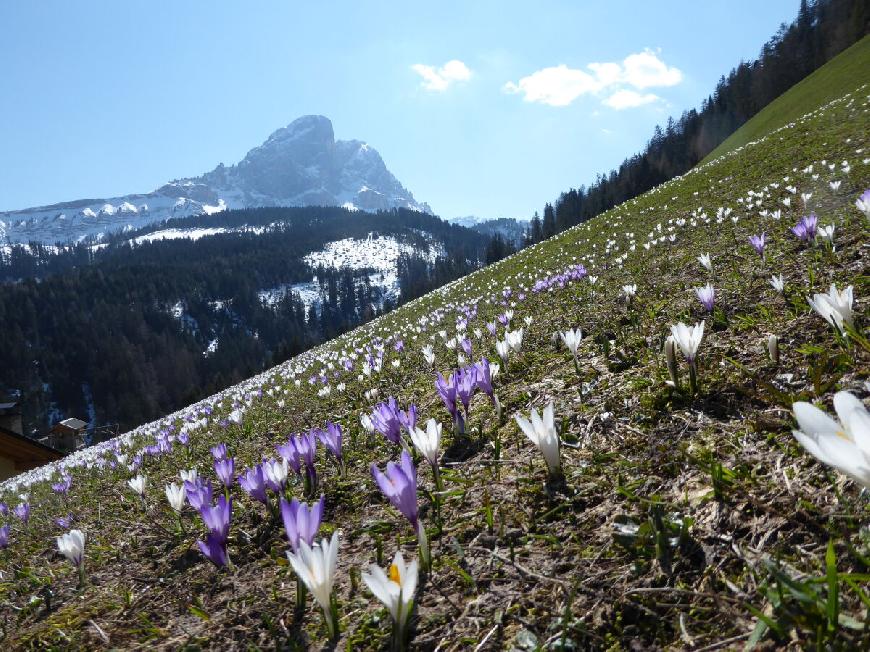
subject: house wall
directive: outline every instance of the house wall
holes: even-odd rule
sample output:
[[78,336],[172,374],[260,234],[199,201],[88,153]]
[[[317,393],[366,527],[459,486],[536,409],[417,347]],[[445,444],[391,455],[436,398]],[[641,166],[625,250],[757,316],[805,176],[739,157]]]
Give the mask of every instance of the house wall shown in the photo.
[[22,415],[15,413],[17,414],[4,414],[0,415],[0,426],[19,434],[23,434],[23,428]]
[[12,477],[20,473],[16,469],[15,463],[12,459],[0,456],[0,480],[4,480]]

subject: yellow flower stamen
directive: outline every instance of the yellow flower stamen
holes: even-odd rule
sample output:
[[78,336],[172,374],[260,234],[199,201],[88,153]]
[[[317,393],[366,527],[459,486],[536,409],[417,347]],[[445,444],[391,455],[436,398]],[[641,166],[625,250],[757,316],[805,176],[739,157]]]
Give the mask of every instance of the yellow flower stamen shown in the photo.
[[389,579],[393,582],[397,584],[401,585],[401,579],[400,575],[399,570],[396,564],[391,564],[389,568]]

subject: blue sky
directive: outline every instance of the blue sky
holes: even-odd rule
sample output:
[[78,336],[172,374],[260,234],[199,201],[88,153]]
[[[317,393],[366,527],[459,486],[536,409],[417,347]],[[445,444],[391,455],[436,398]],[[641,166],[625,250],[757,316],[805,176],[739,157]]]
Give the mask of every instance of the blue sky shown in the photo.
[[234,164],[275,130],[303,114],[320,113],[332,119],[337,138],[365,140],[375,147],[401,182],[442,216],[528,217],[563,190],[589,182],[643,147],[656,124],[699,104],[738,60],[755,58],[765,40],[796,15],[800,0],[616,1],[462,2],[197,2],[44,0],[0,3],[0,211],[81,198],[151,191],[169,179],[200,174],[220,163]]

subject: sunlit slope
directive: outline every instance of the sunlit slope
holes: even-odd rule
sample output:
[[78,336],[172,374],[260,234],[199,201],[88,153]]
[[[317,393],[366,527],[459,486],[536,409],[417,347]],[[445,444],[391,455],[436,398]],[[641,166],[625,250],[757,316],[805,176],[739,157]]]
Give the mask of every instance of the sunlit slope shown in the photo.
[[[813,460],[792,437],[791,403],[815,400],[830,413],[833,393],[841,388],[866,401],[870,359],[860,340],[847,344],[807,304],[807,295],[853,285],[855,325],[863,331],[868,324],[867,221],[854,202],[870,184],[868,87],[861,88],[764,137],[543,243],[458,281],[232,389],[128,434],[113,447],[95,447],[67,460],[71,482],[66,494],[51,489],[50,468],[2,486],[0,502],[33,507],[29,522],[0,514],[12,527],[7,550],[0,552],[0,634],[9,648],[307,649],[380,650],[390,647],[390,616],[360,578],[373,562],[386,569],[396,550],[414,558],[419,540],[407,519],[384,499],[369,467],[400,459],[402,447],[362,428],[360,417],[392,395],[403,409],[415,404],[420,427],[431,417],[443,424],[440,507],[435,510],[433,473],[423,457],[417,459],[419,517],[431,544],[432,569],[418,582],[408,637],[413,650],[742,648],[754,631],[771,650],[787,646],[861,649],[869,643],[865,631],[847,626],[864,620],[867,545],[859,528],[869,519],[859,487]],[[290,434],[324,427],[328,420],[344,427],[345,478],[322,445],[313,459],[325,503],[321,536],[339,536],[334,592],[341,633],[333,649],[320,611],[310,595],[303,610],[295,611],[296,585],[281,520],[233,483],[227,551],[232,567],[218,569],[199,552],[206,524],[190,506],[177,518],[163,488],[190,467],[219,487],[211,447],[224,443],[238,473],[276,455]],[[481,390],[469,400],[465,437],[454,436],[450,413],[436,390],[434,368],[445,374],[484,357],[497,362],[499,343],[522,329],[522,338],[492,381],[503,418]],[[680,392],[671,388],[662,346],[673,324],[705,322],[706,329],[697,354],[698,392],[690,396],[686,361],[678,354]],[[545,460],[512,418],[553,403],[564,480],[548,482]],[[83,589],[71,564],[55,552],[56,519],[70,514],[87,536]],[[799,241],[790,228],[811,211],[834,230],[833,243]],[[582,330],[575,361],[557,334],[571,328]],[[715,291],[715,309],[707,312],[695,292],[709,282]],[[303,497],[304,484],[291,472],[286,495]],[[140,473],[148,478],[142,499],[127,482]],[[763,258],[747,240],[764,232],[767,241]],[[779,338],[779,364],[770,362],[768,336]],[[712,272],[698,264],[700,254],[710,254]],[[434,366],[424,360],[423,346],[432,346]],[[782,294],[768,281],[782,276]]]
[[816,71],[795,85],[768,105],[724,141],[701,162],[706,163],[721,155],[756,139],[795,120],[810,111],[870,81],[870,36],[866,36],[861,40],[842,52]]

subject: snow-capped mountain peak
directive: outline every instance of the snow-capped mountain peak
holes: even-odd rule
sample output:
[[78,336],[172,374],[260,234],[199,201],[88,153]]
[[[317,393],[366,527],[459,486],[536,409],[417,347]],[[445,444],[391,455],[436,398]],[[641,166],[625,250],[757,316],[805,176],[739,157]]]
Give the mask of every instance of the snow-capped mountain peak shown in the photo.
[[432,213],[429,206],[416,200],[389,171],[377,151],[366,143],[356,140],[336,141],[331,120],[321,115],[306,115],[275,131],[260,145],[250,150],[241,162],[228,167],[221,163],[211,171],[200,176],[173,180],[150,193],[110,198],[82,200],[46,206],[0,213],[0,239],[16,242],[40,241],[45,243],[70,242],[119,230],[137,228],[169,218],[200,214],[211,214],[225,209],[267,206],[334,205],[371,211],[401,207]]

